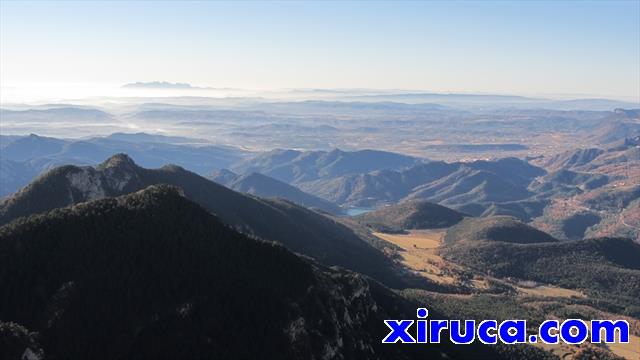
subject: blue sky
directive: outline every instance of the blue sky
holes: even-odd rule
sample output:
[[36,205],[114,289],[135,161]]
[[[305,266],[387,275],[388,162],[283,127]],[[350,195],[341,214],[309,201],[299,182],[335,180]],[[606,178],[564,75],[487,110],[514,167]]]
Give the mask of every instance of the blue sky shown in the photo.
[[280,88],[389,88],[439,91],[532,94],[579,94],[640,100],[640,0],[625,1],[429,2],[141,2],[2,2],[0,10],[0,78],[3,86],[30,83],[120,83],[157,80],[190,83],[203,86],[269,89]]

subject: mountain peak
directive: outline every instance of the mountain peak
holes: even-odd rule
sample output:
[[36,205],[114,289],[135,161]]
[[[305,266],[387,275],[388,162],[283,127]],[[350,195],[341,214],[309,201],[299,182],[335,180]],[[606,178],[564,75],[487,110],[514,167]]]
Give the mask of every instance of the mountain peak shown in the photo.
[[467,218],[450,228],[448,230],[443,240],[446,245],[451,246],[460,243],[472,243],[481,241],[523,244],[544,243],[551,243],[559,241],[548,234],[522,222],[511,216],[491,216],[482,218]]
[[99,165],[99,168],[103,169],[112,168],[126,168],[137,167],[134,161],[127,154],[119,153],[112,156]]
[[150,199],[155,200],[155,202],[162,202],[180,197],[181,198],[185,198],[185,195],[183,189],[177,186],[170,185],[164,184],[157,184],[155,185],[151,185],[130,195],[127,195],[122,198],[129,198],[142,197]]

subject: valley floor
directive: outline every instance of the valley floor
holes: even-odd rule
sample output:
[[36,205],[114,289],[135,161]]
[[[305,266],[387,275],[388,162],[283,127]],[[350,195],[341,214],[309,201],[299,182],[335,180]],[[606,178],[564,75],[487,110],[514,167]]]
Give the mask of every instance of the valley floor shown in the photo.
[[[453,263],[442,258],[439,252],[446,229],[435,229],[433,230],[413,230],[405,234],[390,234],[375,232],[374,235],[398,246],[403,249],[399,254],[402,259],[402,263],[410,270],[435,282],[443,284],[458,285],[470,287],[476,291],[481,292],[487,290],[489,281],[498,282],[504,282],[502,280],[476,273],[460,264]],[[516,289],[521,296],[560,297],[565,298],[578,297],[585,297],[582,293],[574,290],[547,285],[522,283],[507,283]],[[468,279],[471,273],[473,278]]]

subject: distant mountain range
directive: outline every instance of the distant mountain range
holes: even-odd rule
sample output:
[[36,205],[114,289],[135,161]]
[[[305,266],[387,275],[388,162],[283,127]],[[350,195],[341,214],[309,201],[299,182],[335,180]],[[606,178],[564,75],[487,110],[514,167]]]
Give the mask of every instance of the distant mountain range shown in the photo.
[[513,108],[520,108],[525,109],[538,108],[560,110],[573,110],[575,109],[597,111],[598,110],[608,110],[618,108],[635,108],[639,105],[637,103],[607,99],[591,98],[567,100],[553,100],[549,99],[509,95],[487,94],[441,93],[397,93],[393,94],[353,95],[342,98],[357,101],[369,101],[373,102],[392,101],[410,103],[433,103],[453,107],[472,108],[476,107]]
[[109,120],[113,120],[113,115],[98,109],[78,107],[52,107],[54,108],[42,109],[14,110],[4,109],[0,109],[0,113],[4,122],[44,122],[49,121],[53,122],[60,121],[68,121],[77,123],[98,122],[103,122]]
[[543,169],[533,166],[524,161],[513,158],[508,158],[492,161],[480,161],[465,163],[428,162],[419,164],[400,170],[384,170],[297,183],[301,189],[335,203],[356,206],[368,206],[414,199],[423,199],[449,206],[460,208],[468,204],[487,204],[525,199],[532,195],[527,189],[527,185],[536,177],[546,173]]
[[152,82],[141,82],[129,83],[122,85],[122,88],[130,88],[151,89],[191,89],[196,88],[191,85],[187,83],[175,83],[160,81],[154,81]]
[[258,172],[284,182],[296,184],[313,180],[333,178],[345,175],[362,173],[384,169],[399,169],[410,166],[420,161],[416,158],[404,155],[387,152],[371,150],[364,150],[348,152],[335,149],[331,151],[312,151],[276,150],[260,154],[232,166],[231,170],[240,173]]
[[182,137],[139,133],[115,133],[109,136],[75,140],[35,136],[0,136],[0,196],[8,196],[44,172],[62,164],[95,165],[115,153],[125,152],[137,159],[142,166],[154,168],[173,163],[206,176],[219,169],[231,168],[232,172],[215,180],[235,190],[267,198],[283,198],[300,205],[333,214],[341,214],[343,208],[356,207],[374,208],[414,200],[425,200],[474,216],[508,215],[533,224],[560,239],[579,239],[585,236],[618,236],[636,238],[640,236],[639,223],[635,221],[639,204],[633,196],[630,201],[609,202],[617,205],[595,205],[592,199],[625,197],[633,192],[634,181],[640,174],[640,137],[623,138],[601,147],[586,147],[528,161],[514,158],[460,162],[431,161],[406,155],[373,150],[347,151],[336,149],[329,151],[278,150],[252,153],[231,147],[209,145],[206,141]]
[[228,170],[220,170],[213,173],[208,177],[212,180],[233,190],[240,192],[258,196],[264,198],[282,198],[308,208],[320,210],[332,214],[342,214],[343,211],[337,206],[325,200],[306,193],[291,185],[258,173],[251,173],[244,175],[238,175]]
[[[268,152],[243,160],[232,167],[238,171],[259,172],[288,183],[307,193],[343,207],[364,207],[377,208],[413,200],[424,200],[441,205],[475,216],[509,215],[533,224],[561,239],[582,239],[587,233],[596,236],[626,236],[636,239],[640,236],[639,223],[634,220],[640,200],[636,197],[615,206],[600,207],[596,210],[588,199],[600,193],[622,196],[629,193],[635,178],[640,175],[640,140],[634,137],[616,141],[605,148],[580,149],[534,160],[539,167],[527,161],[515,158],[507,158],[466,162],[451,162],[419,160],[388,155],[367,162],[363,152],[346,153],[340,152],[303,152],[288,150]],[[358,162],[358,166],[351,166],[351,162]]]
[[115,153],[126,152],[137,158],[144,166],[157,167],[170,163],[178,164],[202,174],[207,174],[213,169],[226,167],[242,158],[246,152],[230,147],[224,147],[201,144],[189,144],[185,138],[156,135],[116,133],[106,137],[99,137],[83,140],[72,140],[44,137],[32,134],[27,136],[13,137],[0,136],[0,149],[2,153],[0,161],[0,197],[14,192],[29,182],[37,175],[56,166],[65,164],[88,165],[97,164]]

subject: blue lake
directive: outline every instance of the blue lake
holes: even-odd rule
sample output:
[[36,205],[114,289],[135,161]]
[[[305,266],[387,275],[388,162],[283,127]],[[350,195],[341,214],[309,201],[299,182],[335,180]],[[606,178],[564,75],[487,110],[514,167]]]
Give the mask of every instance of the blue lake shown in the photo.
[[349,216],[354,216],[369,212],[375,210],[375,208],[365,207],[353,207],[351,208],[345,209],[345,213]]

